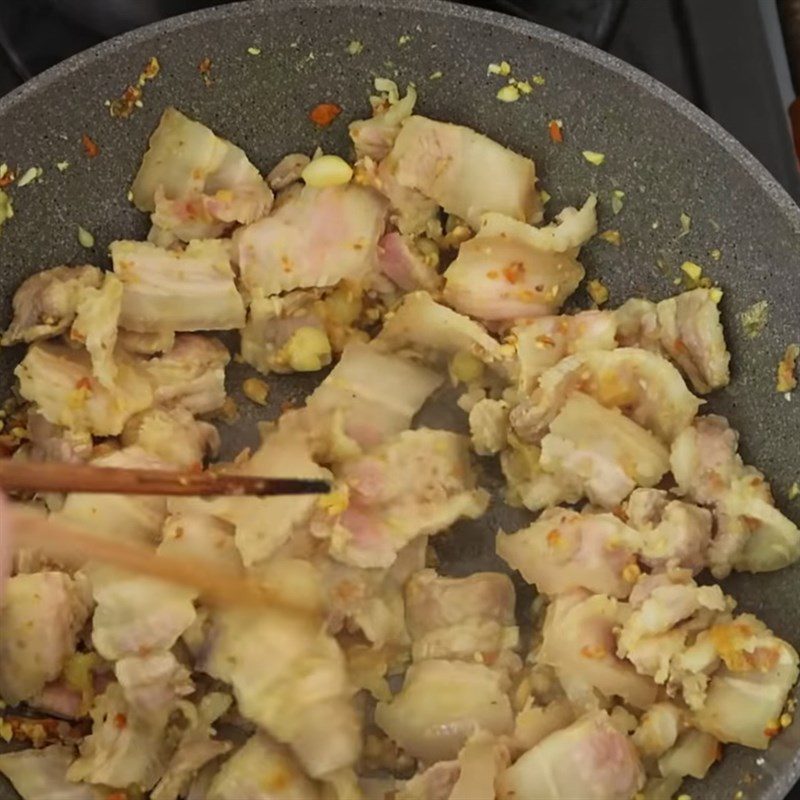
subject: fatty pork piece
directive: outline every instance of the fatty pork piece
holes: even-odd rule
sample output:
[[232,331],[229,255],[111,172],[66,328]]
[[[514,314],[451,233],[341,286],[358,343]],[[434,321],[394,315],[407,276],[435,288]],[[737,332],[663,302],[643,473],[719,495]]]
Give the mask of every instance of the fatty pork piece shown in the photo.
[[408,629],[413,641],[412,652],[415,662],[427,659],[456,659],[474,662],[477,658],[491,667],[503,654],[518,646],[519,633],[515,619],[515,594],[512,582],[505,574],[489,572],[479,572],[463,578],[441,577],[429,568],[413,574],[405,586],[405,606]]
[[151,356],[164,353],[172,349],[176,339],[174,331],[160,331],[152,333],[143,333],[119,329],[117,340],[119,345],[125,352],[135,355]]
[[[234,525],[236,546],[246,566],[251,566],[268,558],[287,541],[293,532],[307,522],[315,506],[316,498],[312,495],[288,495],[271,497],[222,496],[209,498],[173,498],[168,503],[171,512],[200,512],[212,515]],[[276,477],[289,475],[300,478],[328,479],[331,475],[329,471],[319,466],[313,459],[307,439],[294,432],[279,430],[268,432],[261,445],[247,461],[230,468],[230,473],[262,477]]]
[[428,659],[411,665],[406,674],[402,690],[388,703],[378,703],[375,714],[376,723],[407,753],[428,763],[455,758],[469,737],[479,728],[497,736],[511,733],[513,726],[513,713],[506,693],[505,678],[503,674],[482,664],[433,659]]
[[377,446],[410,427],[413,418],[425,401],[442,382],[440,375],[407,359],[381,352],[376,346],[354,341],[346,346],[338,363],[308,399],[305,408],[283,415],[281,426],[297,426],[309,432],[314,442],[315,455],[324,461],[337,461],[360,454],[363,449]]
[[99,288],[103,281],[103,272],[97,267],[86,265],[82,266],[60,266],[38,272],[26,279],[16,291],[12,302],[13,318],[1,341],[4,347],[23,342],[29,343],[38,339],[56,336],[68,330],[75,317],[83,290],[87,288]]
[[417,98],[416,90],[413,85],[409,85],[403,98],[377,108],[372,118],[352,121],[348,127],[349,135],[354,145],[357,157],[368,156],[376,161],[384,159],[392,149],[401,129],[403,122],[412,114]]
[[162,716],[164,724],[180,698],[193,693],[195,689],[188,669],[179,663],[171,652],[157,652],[144,655],[132,655],[123,657],[116,662],[114,672],[127,702],[135,711],[137,715],[146,717],[152,721]]
[[[166,513],[166,498],[161,496],[85,493],[71,493],[66,496],[63,507],[54,515],[64,521],[78,525],[95,535],[123,541],[154,543],[158,540]],[[94,459],[90,463],[99,467],[145,469],[151,470],[168,469],[168,464],[137,446],[131,446]]]
[[631,663],[618,657],[615,630],[623,621],[625,609],[617,600],[605,595],[591,595],[582,589],[556,596],[548,607],[544,622],[542,642],[536,654],[538,663],[552,667],[573,706],[589,708],[597,706],[596,691],[606,698],[618,697],[635,708],[646,709],[656,700],[657,686],[650,677],[638,674]]
[[326,330],[321,294],[316,290],[297,290],[281,296],[265,296],[261,290],[256,290],[251,299],[247,323],[241,333],[241,350],[243,359],[262,374],[316,371],[332,363],[332,346]]
[[89,617],[91,606],[91,596],[87,582],[79,577],[73,578],[62,572],[49,571],[17,575],[8,579],[0,609],[0,696],[7,703],[14,704],[30,699],[41,692],[45,685],[59,676],[67,660],[75,649],[77,635]]
[[347,508],[337,514],[335,507],[319,511],[311,530],[316,536],[329,538],[330,553],[334,558],[359,567],[388,567],[393,563],[399,550],[418,536],[432,535],[443,531],[461,517],[475,519],[482,515],[488,506],[489,497],[486,491],[477,487],[469,456],[468,439],[448,431],[419,429],[402,432],[382,446],[360,457],[344,462],[336,473],[348,498]]
[[435,364],[463,353],[472,356],[499,370],[505,370],[504,358],[500,343],[485,331],[482,325],[434,300],[428,292],[418,291],[406,295],[396,309],[384,319],[383,327],[375,340],[380,347],[395,351],[409,350],[417,354],[423,354],[427,360]]
[[800,530],[775,507],[769,487],[762,474],[755,468],[744,465],[737,451],[738,436],[723,417],[711,415],[697,418],[673,443],[670,459],[672,471],[680,491],[687,497],[699,503],[713,506],[717,515],[718,529],[709,549],[709,559],[712,573],[719,579],[723,578],[733,569],[756,572],[776,570],[796,561],[800,555]]
[[207,800],[241,800],[246,797],[250,800],[318,800],[321,788],[307,777],[288,749],[276,743],[263,733],[256,733],[247,740],[244,745],[225,761],[213,778],[205,796]]
[[121,442],[126,447],[137,446],[162,462],[183,469],[202,466],[207,457],[216,456],[220,445],[220,438],[217,429],[210,423],[196,420],[185,408],[177,407],[172,409],[154,408],[136,415],[127,422],[121,436]]
[[180,407],[195,415],[209,413],[220,408],[226,400],[225,385],[225,368],[230,360],[230,355],[224,345],[216,339],[196,334],[183,334],[176,337],[173,347],[163,354],[142,362],[142,368],[153,387],[154,404],[168,408]]
[[574,502],[584,495],[594,504],[605,509],[613,509],[637,486],[651,487],[657,484],[669,469],[669,452],[655,436],[625,416],[617,408],[606,408],[591,397],[580,392],[573,392],[553,422],[541,445],[541,466],[544,471],[563,480],[565,487],[563,501]]
[[122,306],[123,285],[115,275],[106,272],[101,288],[86,287],[82,290],[77,308],[77,313],[69,335],[70,340],[83,344],[91,357],[93,374],[102,386],[112,390],[118,369],[113,355],[117,340],[119,320]]
[[150,139],[149,146],[132,186],[133,202],[139,210],[151,213],[154,224],[185,241],[219,236],[233,223],[251,223],[268,212],[272,203],[272,193],[256,168],[251,164],[242,150],[223,138],[216,136],[211,130],[170,107],[165,110],[157,127]]
[[590,396],[606,408],[617,408],[668,445],[692,423],[702,402],[690,392],[678,370],[659,355],[637,348],[621,348],[614,350],[589,350],[566,357],[540,375],[537,387],[529,398],[525,398],[512,410],[511,423],[516,433],[525,441],[536,443],[572,391],[579,391]]
[[641,535],[612,514],[579,513],[563,507],[545,510],[534,523],[527,528],[510,535],[500,531],[496,540],[496,552],[514,569],[519,570],[526,581],[535,586],[540,593],[555,595],[581,589],[622,599],[627,597],[639,573],[636,556],[641,544]]
[[428,243],[432,249],[427,250],[410,236],[391,230],[378,241],[378,269],[400,289],[406,292],[421,290],[428,292],[437,292],[444,281],[437,270],[439,254],[434,244]]
[[718,306],[719,298],[713,289],[698,288],[657,303],[639,299],[630,299],[614,312],[618,321],[620,343],[624,346],[636,346],[665,353],[674,361],[687,377],[696,392],[705,394],[728,385],[730,355],[727,349]]
[[105,792],[99,789],[86,784],[76,784],[67,780],[66,773],[75,756],[73,747],[61,744],[55,744],[39,749],[29,749],[0,753],[0,774],[6,777],[23,800],[101,800]]
[[739,744],[765,750],[772,739],[780,730],[779,719],[786,703],[788,695],[798,678],[798,654],[791,645],[777,637],[761,622],[750,614],[743,614],[726,623],[717,624],[708,631],[708,637],[722,660],[724,665],[712,675],[703,705],[694,713],[693,722],[698,728],[711,734],[722,742]]
[[581,798],[585,800],[629,800],[644,786],[645,776],[637,751],[629,737],[616,729],[606,711],[598,711],[584,716],[565,729],[553,733],[523,755],[500,776],[498,797],[502,800],[516,800],[535,797],[539,800],[563,800],[567,798]]
[[516,338],[516,349],[519,362],[519,378],[518,385],[521,392],[530,393],[536,388],[539,378],[550,368],[569,355],[590,350],[612,350],[616,348],[616,320],[612,311],[589,310],[570,315],[539,317],[514,328],[512,333]]
[[210,692],[201,698],[197,704],[182,702],[178,708],[185,719],[185,724],[178,735],[178,744],[162,776],[150,795],[151,800],[177,800],[184,797],[198,797],[191,790],[195,774],[208,765],[212,769],[211,762],[230,751],[233,746],[231,742],[214,739],[216,731],[212,724],[228,710],[232,702],[232,696],[221,692]]
[[579,493],[572,484],[571,477],[547,473],[541,465],[541,448],[521,441],[513,431],[506,429],[508,447],[500,452],[500,463],[506,482],[505,498],[507,503],[515,507],[524,506],[533,511],[537,511],[564,502],[578,502]]
[[534,233],[542,230],[510,218],[495,214],[488,215],[476,236],[461,245],[457,257],[445,272],[444,300],[458,311],[484,321],[501,323],[556,313],[567,298],[573,293],[584,276],[584,269],[575,257],[575,247],[562,251],[542,247],[542,243]]
[[278,162],[270,171],[267,176],[267,182],[272,190],[277,191],[284,189],[298,182],[301,178],[303,169],[310,163],[310,157],[302,153],[289,153],[278,161]]
[[459,216],[475,228],[479,227],[481,215],[489,211],[499,212],[515,219],[527,221],[538,219],[541,214],[534,162],[467,128],[415,115],[404,121],[387,158],[390,168],[400,185],[417,190],[436,201],[447,213]]
[[236,233],[234,239],[243,287],[250,293],[260,288],[266,295],[277,294],[299,288],[333,286],[341,280],[361,281],[372,275],[377,265],[377,245],[384,228],[387,206],[385,199],[371,188],[349,184],[341,186],[318,188],[305,185],[271,214]]
[[83,781],[121,788],[135,786],[144,791],[151,789],[163,773],[171,753],[172,745],[169,737],[165,735],[166,724],[162,717],[154,720],[138,714],[127,702],[120,684],[111,683],[102,695],[98,696],[90,712],[92,719],[92,733],[83,740],[80,747],[80,757],[72,763],[67,772],[67,778],[71,781]]
[[93,442],[91,435],[87,432],[76,433],[62,426],[52,424],[33,406],[28,409],[26,427],[29,439],[27,445],[23,445],[27,458],[34,461],[52,461],[66,463],[78,463],[86,461],[92,456]]
[[231,684],[241,713],[291,748],[308,774],[317,779],[354,764],[359,754],[361,743],[358,717],[350,701],[351,690],[344,657],[336,641],[322,631],[313,619],[265,608],[257,613],[234,611],[216,613],[208,638],[205,655],[198,667],[212,676]]
[[244,303],[236,288],[227,242],[218,240],[190,241],[185,250],[164,250],[149,242],[115,241],[110,247],[114,271],[124,286],[119,324],[127,330],[146,333],[156,333],[162,330],[186,331],[239,329],[246,323]]
[[93,619],[92,643],[102,657],[112,661],[149,652],[164,652],[171,649],[181,635],[195,620],[196,612],[193,602],[197,592],[147,577],[136,575],[115,568],[90,565],[87,569],[89,573],[96,606]]
[[47,421],[64,427],[76,433],[88,433],[99,436],[114,436],[119,434],[130,417],[150,406],[153,400],[153,391],[149,381],[131,360],[117,359],[117,374],[112,387],[107,388],[94,378],[90,356],[86,351],[73,349],[62,344],[48,343],[34,343],[14,372],[19,381],[20,393],[25,399],[35,403]]
[[667,492],[654,489],[636,489],[629,497],[624,509],[629,524],[641,534],[642,542],[639,549],[639,559],[653,571],[671,570],[676,567],[688,569],[695,575],[708,565],[708,550],[711,540],[713,518],[710,510],[679,500],[671,499]]
[[[670,684],[673,688],[680,684],[685,672],[695,665],[683,653],[691,646],[696,633],[708,627],[721,614],[728,612],[734,606],[731,598],[725,596],[719,586],[698,586],[686,571],[674,571],[663,575],[643,576],[631,593],[629,614],[619,628],[617,640],[617,654],[632,663],[641,675],[650,675],[657,684]],[[693,685],[698,680],[701,687],[705,682],[704,674],[710,669],[705,666],[689,679]]]

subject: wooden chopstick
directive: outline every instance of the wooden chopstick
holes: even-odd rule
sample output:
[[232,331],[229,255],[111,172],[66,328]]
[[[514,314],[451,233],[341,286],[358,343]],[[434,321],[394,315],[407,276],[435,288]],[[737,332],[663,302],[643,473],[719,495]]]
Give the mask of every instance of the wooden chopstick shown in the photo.
[[310,604],[305,604],[276,590],[258,583],[250,577],[220,566],[205,559],[183,556],[179,558],[155,553],[152,549],[145,546],[92,535],[79,527],[16,504],[7,504],[3,510],[13,531],[15,546],[23,545],[40,550],[57,559],[99,562],[150,577],[197,590],[205,601],[215,605],[256,608],[266,606],[306,616],[318,613],[318,609]]
[[255,495],[260,496],[314,494],[322,494],[330,491],[330,485],[325,480],[265,477],[206,471],[198,472],[180,472],[99,467],[85,464],[74,464],[27,462],[9,459],[0,459],[0,487],[7,491],[42,492],[76,492],[163,495]]

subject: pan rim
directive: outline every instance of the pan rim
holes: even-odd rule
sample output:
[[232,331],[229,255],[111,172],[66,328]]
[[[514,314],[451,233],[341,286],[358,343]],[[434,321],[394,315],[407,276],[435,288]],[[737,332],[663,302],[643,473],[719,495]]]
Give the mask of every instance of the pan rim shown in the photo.
[[[758,159],[724,128],[675,91],[633,66],[591,45],[530,21],[515,18],[505,14],[443,0],[243,0],[234,3],[193,11],[153,23],[119,35],[66,59],[31,79],[0,99],[0,126],[6,115],[38,93],[122,48],[161,38],[173,32],[219,20],[244,18],[256,15],[289,12],[295,9],[355,7],[365,12],[399,8],[484,24],[556,46],[635,85],[660,102],[666,104],[690,124],[701,130],[711,141],[737,162],[762,189],[800,240],[800,207]],[[783,800],[800,776],[800,752],[795,752],[783,769],[773,774],[773,783],[757,800]]]
[[757,158],[729,132],[705,113],[669,87],[630,64],[585,42],[528,20],[518,19],[506,14],[444,0],[241,0],[233,3],[192,11],[149,24],[114,37],[78,53],[35,76],[0,99],[0,118],[31,96],[122,47],[148,41],[175,31],[220,19],[236,18],[306,8],[358,7],[363,10],[396,9],[399,5],[410,10],[487,24],[552,44],[615,74],[639,87],[658,100],[670,106],[725,150],[763,189],[780,210],[796,234],[800,236],[800,206]]

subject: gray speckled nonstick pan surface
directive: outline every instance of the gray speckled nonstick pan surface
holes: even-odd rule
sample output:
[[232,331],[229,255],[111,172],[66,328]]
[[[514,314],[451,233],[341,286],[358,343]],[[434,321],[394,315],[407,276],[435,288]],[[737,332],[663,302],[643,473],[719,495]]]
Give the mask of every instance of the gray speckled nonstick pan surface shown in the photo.
[[[709,400],[708,408],[727,415],[742,434],[742,453],[771,477],[779,506],[798,522],[800,504],[786,502],[788,486],[800,477],[800,395],[788,402],[774,391],[776,364],[787,342],[800,340],[800,210],[759,164],[713,122],[669,90],[612,57],[546,29],[495,14],[447,4],[338,0],[268,2],[264,0],[206,11],[167,21],[107,43],[54,68],[0,101],[0,160],[22,168],[42,166],[42,181],[12,190],[15,215],[0,234],[1,325],[7,325],[12,293],[23,278],[44,267],[64,263],[107,263],[107,246],[112,239],[144,236],[148,221],[127,202],[126,193],[148,136],[165,106],[172,104],[239,144],[264,171],[286,152],[315,148],[349,153],[345,122],[367,113],[372,77],[379,75],[418,85],[421,113],[472,126],[535,159],[553,208],[584,200],[589,189],[600,193],[600,228],[619,228],[624,243],[618,249],[599,239],[585,249],[583,259],[590,277],[600,276],[610,286],[613,305],[636,293],[656,299],[673,293],[682,261],[696,260],[725,291],[722,307],[733,360],[733,385]],[[782,798],[800,774],[800,724],[795,724],[764,754],[732,747],[702,786],[687,788],[697,799],[730,800],[739,788],[746,798]],[[794,568],[771,574],[738,576],[726,584],[745,609],[757,613],[782,636],[800,645],[800,571]],[[443,537],[441,549],[450,571],[464,571],[488,559],[495,517]],[[144,105],[127,120],[112,119],[104,102],[119,95],[153,54],[161,60],[161,75],[145,87]],[[515,104],[502,104],[494,96],[503,80],[487,74],[487,63],[508,60],[517,76],[543,75],[547,82]],[[769,302],[769,320],[761,336],[751,340],[743,334],[737,315],[762,298]],[[340,103],[345,113],[321,133],[307,119],[308,110],[321,100]],[[237,445],[250,435],[252,412],[245,403],[242,424],[223,433]],[[18,352],[5,352],[0,367],[0,392],[6,394]],[[275,402],[311,389],[312,381],[295,380],[275,394]],[[554,117],[565,121],[565,143],[551,143],[546,123]],[[615,186],[626,192],[624,209],[616,218],[610,210],[609,193]],[[95,233],[96,247],[87,252],[76,241],[78,224]],[[80,144],[84,132],[98,142],[100,155],[88,160]],[[203,58],[211,58],[213,85],[206,86],[197,68]],[[600,151],[607,156],[601,168],[585,162],[581,150]],[[363,42],[362,53],[350,56],[345,49],[351,39]],[[691,216],[691,230],[681,238],[680,212]],[[231,388],[240,385],[243,367],[232,369]],[[62,174],[54,166],[65,159],[71,166]],[[723,255],[718,262],[708,256],[717,247]]]

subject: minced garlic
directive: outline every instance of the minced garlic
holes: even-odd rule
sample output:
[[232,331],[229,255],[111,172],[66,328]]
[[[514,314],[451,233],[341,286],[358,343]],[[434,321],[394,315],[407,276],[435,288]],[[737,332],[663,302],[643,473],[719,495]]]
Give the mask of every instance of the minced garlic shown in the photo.
[[70,164],[68,161],[62,161],[56,163],[56,167],[59,171],[63,173],[64,172],[69,168]]
[[281,355],[292,370],[300,372],[309,372],[316,371],[331,363],[331,345],[326,333],[321,329],[310,326],[303,326],[295,332],[281,350]]
[[621,233],[617,230],[608,230],[598,234],[599,238],[615,246],[620,246],[621,242]]
[[253,56],[257,56],[261,55],[261,51],[262,52],[260,48],[255,46],[251,46],[247,48],[247,52],[248,54]]
[[721,259],[722,254],[720,249],[715,248],[709,251],[709,255],[713,261],[718,261]]
[[586,161],[596,166],[599,166],[603,164],[605,160],[605,155],[601,153],[593,151],[586,150],[581,152],[583,156]]
[[327,154],[313,160],[302,170],[301,176],[306,185],[318,188],[322,188],[347,184],[352,179],[353,169],[344,159],[336,155]]
[[619,214],[623,207],[623,200],[625,196],[625,192],[618,189],[614,189],[611,194],[611,203],[612,211],[615,215]]
[[13,206],[9,195],[0,188],[0,232],[4,224],[14,216]]
[[496,97],[503,102],[516,102],[520,97],[520,90],[514,85],[509,84],[503,87],[497,92]]
[[516,88],[523,94],[529,94],[533,92],[533,88],[529,82],[524,80],[522,81],[516,81],[515,84]]
[[467,384],[477,382],[483,376],[484,366],[482,362],[475,356],[465,351],[459,351],[451,360],[449,367],[450,374],[454,381]]
[[351,40],[346,48],[346,52],[352,56],[360,54],[363,51],[364,47],[363,43],[357,40]]
[[594,279],[587,282],[587,291],[593,302],[599,306],[607,302],[609,298],[609,289],[598,279]]
[[546,205],[552,197],[551,194],[544,189],[539,192],[541,204]]
[[252,377],[245,380],[242,385],[243,392],[247,398],[257,405],[266,405],[270,390],[268,384],[259,378]]
[[796,481],[793,482],[788,491],[787,496],[790,501],[800,497],[800,483]]
[[511,71],[510,63],[504,60],[499,63],[489,63],[487,70],[487,74],[495,74],[504,76],[508,76]]
[[702,278],[702,267],[694,262],[690,261],[684,261],[680,268],[690,280],[696,283]]
[[16,185],[19,187],[23,187],[31,183],[42,176],[44,170],[40,167],[30,167],[19,179]]
[[429,75],[429,80],[437,80],[442,78],[444,73],[440,70],[438,70],[433,72]]
[[780,393],[790,392],[796,388],[798,382],[795,372],[798,360],[800,357],[800,345],[793,343],[787,346],[783,355],[778,365],[777,372],[776,391]]
[[691,217],[684,212],[681,212],[679,220],[680,220],[681,232],[679,235],[679,238],[688,235],[691,229]]
[[531,77],[531,82],[539,86],[545,85],[546,79],[541,74],[537,74]]
[[94,247],[95,241],[93,234],[81,226],[78,226],[77,235],[78,240],[82,247],[89,249]]

